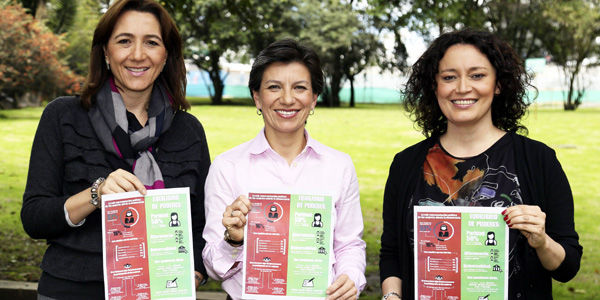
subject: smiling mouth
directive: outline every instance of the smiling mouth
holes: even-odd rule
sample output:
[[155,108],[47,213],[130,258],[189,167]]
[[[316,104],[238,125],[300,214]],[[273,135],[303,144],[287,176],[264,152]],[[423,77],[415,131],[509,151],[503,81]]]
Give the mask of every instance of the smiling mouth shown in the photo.
[[299,111],[300,110],[275,110],[275,112],[279,115],[284,118],[291,118],[295,116]]
[[475,103],[478,101],[475,99],[460,99],[456,100],[451,100],[452,103],[458,105],[470,105]]
[[141,73],[146,71],[150,68],[148,67],[144,67],[136,68],[130,67],[126,67],[126,69],[132,72],[137,73]]

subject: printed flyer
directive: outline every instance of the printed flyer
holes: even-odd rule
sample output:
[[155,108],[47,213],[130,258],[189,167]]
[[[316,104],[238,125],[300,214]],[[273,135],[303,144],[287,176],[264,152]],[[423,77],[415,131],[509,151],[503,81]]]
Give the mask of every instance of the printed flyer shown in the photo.
[[508,299],[508,245],[509,231],[501,213],[506,208],[486,207],[414,206],[414,219],[415,287],[416,299],[423,300],[432,300],[445,299],[454,300],[465,299],[488,300],[501,300]]
[[333,220],[332,219],[332,196],[297,194],[250,193],[248,197],[253,207],[247,216],[247,223],[245,233],[243,279],[243,288],[242,299],[280,299],[284,298],[303,299],[325,299],[326,295],[325,291],[331,282]]
[[102,195],[102,204],[103,254],[105,291],[105,300],[150,299],[195,299],[195,288],[192,233],[189,193],[189,187],[168,189],[148,190],[146,197],[137,192]]

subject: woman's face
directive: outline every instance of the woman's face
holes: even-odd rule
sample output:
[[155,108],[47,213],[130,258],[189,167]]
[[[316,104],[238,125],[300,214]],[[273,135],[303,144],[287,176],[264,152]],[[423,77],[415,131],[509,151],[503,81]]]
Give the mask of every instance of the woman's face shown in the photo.
[[472,45],[468,44],[456,44],[447,49],[439,64],[439,70],[436,76],[436,94],[439,106],[442,112],[448,120],[448,127],[454,126],[458,127],[471,126],[482,124],[492,125],[491,106],[494,95],[499,94],[500,90],[496,83],[496,71],[485,55]]
[[134,11],[127,11],[121,15],[117,21],[105,48],[105,53],[115,79],[115,83],[121,92],[129,93],[150,92],[154,82],[161,72],[165,64],[167,57],[167,52],[162,40],[160,24],[154,15],[149,13]]
[[257,108],[262,110],[266,130],[267,134],[276,133],[289,133],[294,134],[304,130],[305,122],[311,110],[315,107],[318,95],[313,93],[312,89],[310,73],[307,67],[300,62],[282,63],[278,62],[270,65],[266,68],[263,74],[260,89],[253,92],[253,97]]

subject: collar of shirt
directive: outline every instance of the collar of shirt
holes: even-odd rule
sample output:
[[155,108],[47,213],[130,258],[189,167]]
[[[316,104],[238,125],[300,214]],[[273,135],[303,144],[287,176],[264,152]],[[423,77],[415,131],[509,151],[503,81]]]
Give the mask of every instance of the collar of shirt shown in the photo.
[[[267,141],[264,127],[258,134],[255,139],[253,139],[249,148],[249,153],[252,155],[261,155],[268,152],[281,157],[278,153],[273,150]],[[304,148],[297,157],[297,158],[302,156],[306,153],[313,153],[320,156],[324,153],[324,146],[315,140],[311,138],[306,129],[305,128],[304,132],[307,142]]]

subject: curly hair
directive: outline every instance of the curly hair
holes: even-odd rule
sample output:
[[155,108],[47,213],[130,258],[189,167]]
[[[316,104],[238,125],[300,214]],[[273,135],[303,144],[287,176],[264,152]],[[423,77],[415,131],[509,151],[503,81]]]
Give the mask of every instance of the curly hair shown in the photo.
[[527,128],[520,123],[520,119],[524,116],[531,102],[527,94],[527,87],[534,87],[530,84],[531,78],[526,72],[522,61],[509,44],[503,41],[492,33],[470,29],[441,34],[412,66],[412,71],[404,90],[404,97],[402,104],[426,137],[443,135],[447,129],[447,119],[443,114],[439,106],[435,92],[437,84],[436,79],[440,62],[448,48],[456,44],[465,44],[472,45],[487,57],[496,72],[496,82],[500,88],[500,93],[493,98],[491,110],[493,124],[498,128],[506,131],[527,133]]

